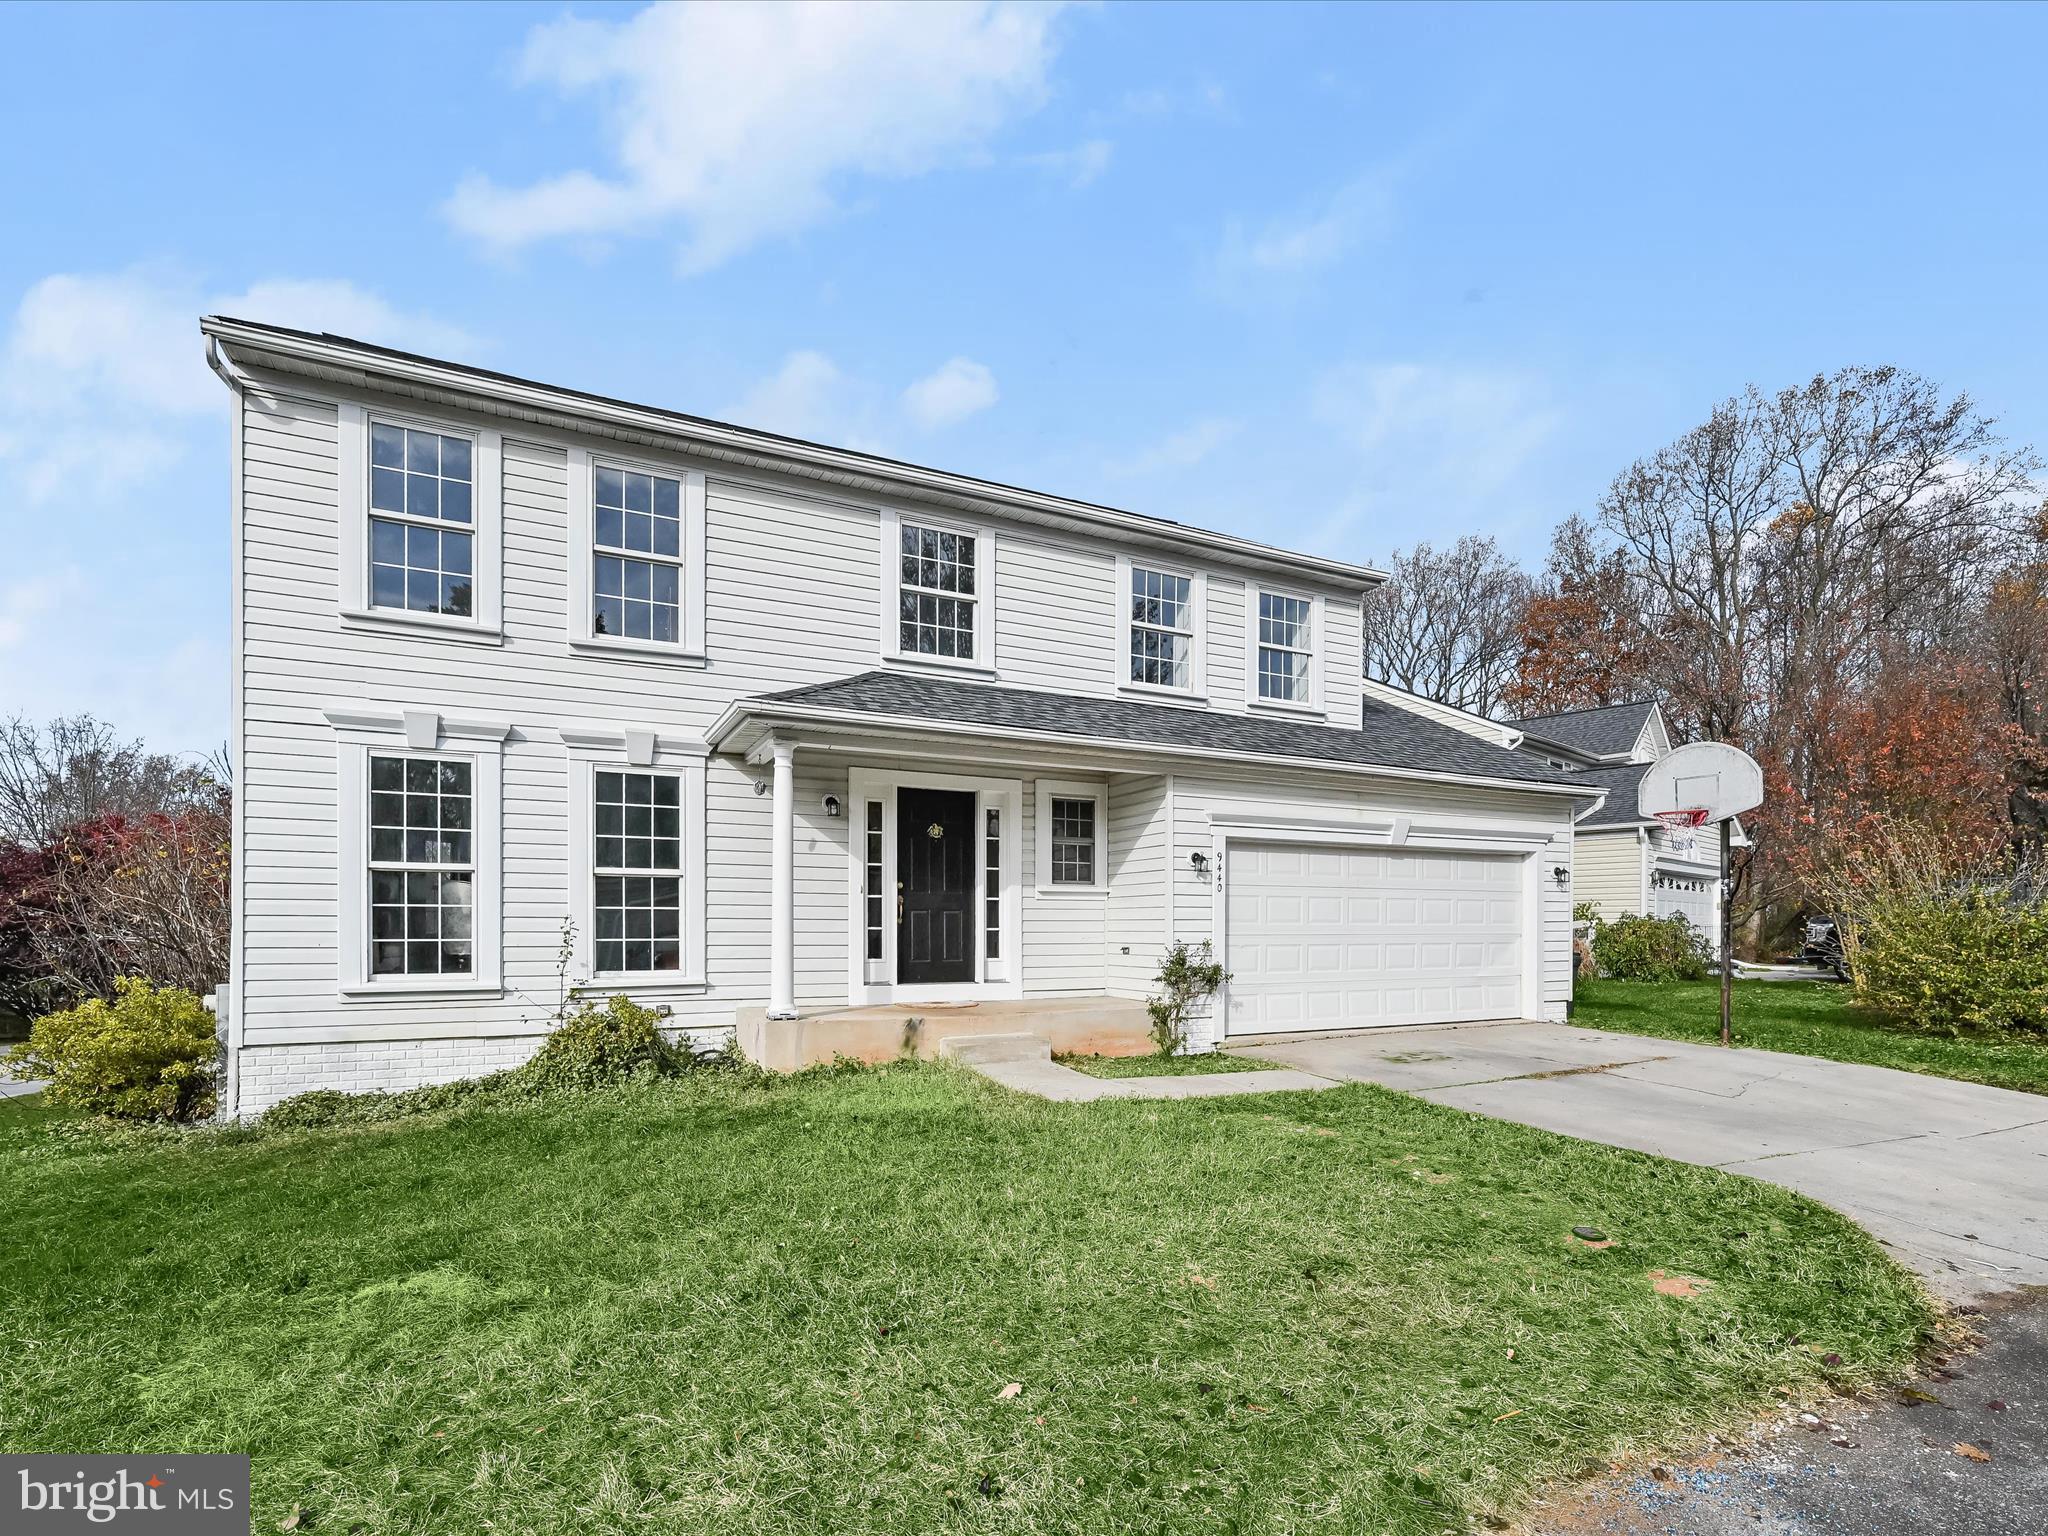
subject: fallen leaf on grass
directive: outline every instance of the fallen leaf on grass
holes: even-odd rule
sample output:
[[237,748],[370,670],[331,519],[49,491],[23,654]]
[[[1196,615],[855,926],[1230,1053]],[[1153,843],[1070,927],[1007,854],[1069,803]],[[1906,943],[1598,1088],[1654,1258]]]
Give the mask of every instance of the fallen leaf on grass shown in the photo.
[[1989,1463],[1993,1459],[1991,1455],[1976,1445],[1966,1442],[1956,1442],[1952,1447],[1953,1453],[1977,1463]]
[[301,1508],[295,1507],[291,1514],[278,1523],[278,1529],[283,1532],[290,1532],[295,1530],[299,1527],[304,1512]]
[[1017,1397],[1023,1390],[1021,1383],[1015,1382],[1009,1382],[995,1396],[995,1401],[1004,1401]]
[[1713,1282],[1702,1278],[1679,1274],[1669,1274],[1661,1269],[1652,1269],[1646,1273],[1656,1293],[1681,1299],[1692,1299],[1711,1287]]
[[1212,1291],[1216,1289],[1217,1282],[1214,1278],[1205,1276],[1199,1273],[1189,1273],[1188,1284],[1202,1286]]

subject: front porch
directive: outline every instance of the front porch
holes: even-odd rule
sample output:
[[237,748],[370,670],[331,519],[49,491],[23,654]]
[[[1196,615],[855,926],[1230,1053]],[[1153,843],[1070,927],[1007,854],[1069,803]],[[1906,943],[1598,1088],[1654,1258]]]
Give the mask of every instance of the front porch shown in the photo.
[[751,1060],[772,1070],[792,1071],[843,1057],[875,1064],[908,1056],[935,1058],[943,1041],[967,1037],[1024,1034],[1045,1040],[1054,1054],[1127,1056],[1147,1054],[1153,1049],[1144,1002],[1098,995],[1093,997],[922,1004],[901,1003],[811,1011],[777,1019],[765,1008],[741,1009],[736,1019],[739,1047]]

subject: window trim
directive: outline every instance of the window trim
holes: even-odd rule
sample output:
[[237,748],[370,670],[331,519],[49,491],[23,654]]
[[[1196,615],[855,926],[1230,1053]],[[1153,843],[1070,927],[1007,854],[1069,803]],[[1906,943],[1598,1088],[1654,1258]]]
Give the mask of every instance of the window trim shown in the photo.
[[[1321,717],[1325,712],[1324,680],[1327,667],[1324,597],[1294,589],[1254,583],[1249,588],[1245,616],[1246,656],[1245,688],[1247,708]],[[1264,697],[1259,691],[1260,607],[1264,596],[1303,601],[1309,605],[1309,641],[1306,652],[1309,657],[1309,698],[1303,702]]]
[[[1108,893],[1108,800],[1106,783],[1038,778],[1036,785],[1034,888],[1040,897],[1097,896]],[[1091,799],[1095,804],[1094,827],[1094,879],[1092,883],[1055,883],[1052,879],[1052,799]]]
[[[573,445],[567,449],[568,555],[566,617],[567,642],[571,650],[695,667],[707,666],[705,614],[708,492],[706,472],[672,461],[616,454]],[[678,592],[681,609],[678,640],[674,643],[597,634],[594,626],[595,474],[600,462],[606,467],[677,480],[681,485]]]
[[[948,516],[931,516],[920,511],[904,513],[893,507],[883,507],[879,512],[880,655],[884,663],[909,668],[930,668],[989,677],[997,676],[995,609],[996,601],[997,535],[991,526]],[[907,522],[916,527],[975,539],[975,594],[974,657],[963,659],[903,651],[900,645],[900,558],[901,528]]]
[[[1120,553],[1117,557],[1113,614],[1112,678],[1119,691],[1153,698],[1206,702],[1208,697],[1207,658],[1207,573],[1198,568]],[[1130,614],[1133,575],[1140,570],[1189,580],[1190,641],[1189,686],[1181,688],[1143,682],[1130,677],[1130,639],[1137,624]]]
[[[638,727],[564,728],[559,731],[569,764],[567,788],[569,915],[575,929],[570,975],[578,990],[626,989],[641,995],[700,992],[706,989],[706,794],[709,748],[701,741]],[[681,928],[678,967],[675,971],[601,972],[595,968],[595,775],[599,769],[673,774],[680,780],[681,844],[678,873],[681,883]]]
[[[396,629],[454,639],[495,643],[502,637],[503,458],[501,433],[493,428],[407,410],[389,410],[353,400],[337,402],[337,494],[339,605],[343,623],[347,628]],[[370,426],[372,422],[466,438],[472,443],[472,614],[465,617],[374,607],[370,600]]]
[[[337,993],[346,1002],[392,997],[416,999],[502,995],[502,894],[503,890],[502,761],[509,723],[449,719],[430,710],[331,705],[322,711],[337,737]],[[374,756],[466,758],[472,765],[473,969],[469,978],[375,976],[370,961],[369,757]]]

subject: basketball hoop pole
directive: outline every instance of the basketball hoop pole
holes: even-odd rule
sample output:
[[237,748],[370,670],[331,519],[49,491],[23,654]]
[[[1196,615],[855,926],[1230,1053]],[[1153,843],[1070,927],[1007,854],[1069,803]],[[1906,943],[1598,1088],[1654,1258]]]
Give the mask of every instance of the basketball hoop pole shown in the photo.
[[1730,852],[1727,823],[1718,823],[1720,834],[1719,866],[1720,876],[1720,1040],[1724,1047],[1731,1047],[1732,937],[1732,886],[1730,868]]

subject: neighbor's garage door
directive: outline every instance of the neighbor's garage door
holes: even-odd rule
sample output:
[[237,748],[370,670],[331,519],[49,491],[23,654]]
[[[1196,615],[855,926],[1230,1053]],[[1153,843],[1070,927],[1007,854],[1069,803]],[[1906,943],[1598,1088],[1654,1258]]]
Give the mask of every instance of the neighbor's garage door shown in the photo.
[[1659,869],[1653,879],[1652,900],[1653,915],[1664,917],[1683,915],[1701,935],[1718,945],[1718,934],[1714,926],[1714,887],[1718,877],[1708,878],[1696,872]]
[[1226,861],[1228,1033],[1233,1035],[1512,1018],[1522,1015],[1523,862],[1514,856],[1273,844],[1232,844]]

